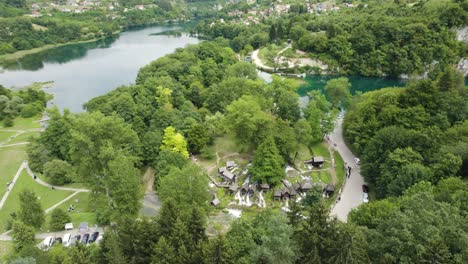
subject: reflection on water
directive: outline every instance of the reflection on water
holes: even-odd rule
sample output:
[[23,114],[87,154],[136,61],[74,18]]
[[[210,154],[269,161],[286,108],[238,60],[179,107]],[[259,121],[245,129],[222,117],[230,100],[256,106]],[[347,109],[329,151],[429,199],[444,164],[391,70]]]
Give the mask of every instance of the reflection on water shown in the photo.
[[22,87],[37,82],[53,81],[53,86],[46,90],[54,95],[53,103],[61,109],[67,108],[74,112],[82,112],[82,104],[95,97],[106,93],[122,85],[127,85],[134,82],[139,69],[152,61],[187,45],[197,43],[201,40],[184,34],[177,36],[158,35],[158,32],[179,31],[184,29],[179,26],[157,26],[155,27],[141,28],[124,32],[118,37],[104,39],[94,42],[66,45],[27,56],[17,61],[4,65],[4,71],[0,71],[0,84],[7,87]]
[[66,45],[46,50],[36,53],[27,55],[17,60],[7,61],[1,63],[1,65],[4,69],[13,71],[18,70],[24,70],[35,71],[43,68],[45,63],[64,63],[84,57],[90,49],[108,48],[119,38],[118,34],[110,37],[93,42]]

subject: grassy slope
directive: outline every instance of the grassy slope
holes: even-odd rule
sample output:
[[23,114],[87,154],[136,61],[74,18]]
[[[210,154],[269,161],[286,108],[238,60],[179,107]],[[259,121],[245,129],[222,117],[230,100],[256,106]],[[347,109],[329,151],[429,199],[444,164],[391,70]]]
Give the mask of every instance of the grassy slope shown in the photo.
[[[94,213],[90,212],[89,207],[89,193],[80,193],[75,195],[72,199],[62,204],[58,208],[62,209],[67,212],[70,205],[73,204],[75,209],[73,212],[68,213],[72,220],[73,225],[76,227],[82,222],[88,222],[90,226],[94,225],[96,222]],[[50,213],[46,215],[46,225],[47,223],[46,229],[48,229],[48,225],[50,221]]]
[[1,131],[0,132],[0,142],[1,142],[7,139],[11,136],[15,135],[16,133],[17,132]]
[[27,118],[23,118],[17,117],[19,118],[15,118],[13,127],[6,127],[6,129],[3,125],[3,123],[0,123],[0,129],[7,130],[20,130],[33,129],[40,128],[40,125],[37,121],[40,119],[37,117]]
[[2,197],[6,190],[6,184],[11,181],[14,177],[23,160],[25,160],[27,156],[24,150],[25,146],[21,145],[22,146],[16,146],[6,147],[0,148],[0,197]]
[[18,136],[12,140],[7,143],[8,144],[13,144],[23,142],[29,142],[31,137],[38,137],[40,133],[41,132],[36,131],[32,131],[30,132],[26,132]]
[[15,185],[7,199],[0,215],[0,230],[4,230],[5,225],[10,216],[10,212],[11,213],[19,210],[19,193],[24,189],[29,189],[33,190],[40,199],[41,205],[44,210],[52,206],[68,196],[72,193],[67,191],[51,190],[50,188],[40,185],[33,180],[27,172],[23,170]]

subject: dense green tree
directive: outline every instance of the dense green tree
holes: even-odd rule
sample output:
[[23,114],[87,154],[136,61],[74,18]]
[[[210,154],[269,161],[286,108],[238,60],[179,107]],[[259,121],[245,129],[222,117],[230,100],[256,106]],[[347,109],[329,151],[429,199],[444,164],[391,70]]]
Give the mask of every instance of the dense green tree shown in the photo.
[[191,153],[196,154],[200,153],[200,152],[206,145],[209,141],[210,140],[208,132],[205,127],[201,124],[194,124],[190,129],[187,134],[188,147]]
[[45,220],[44,213],[38,198],[35,193],[31,190],[23,189],[19,194],[19,205],[20,207],[18,215],[19,219],[24,223],[31,226],[36,228],[40,228],[43,224]]
[[30,247],[34,246],[35,242],[35,232],[33,228],[19,221],[15,221],[13,224],[12,229],[12,236],[14,247],[16,252],[19,252],[28,247]]
[[118,239],[118,237],[115,231],[110,230],[106,232],[100,244],[99,259],[99,263],[110,263],[123,264],[128,263],[124,256],[120,245]]
[[220,263],[225,264],[232,264],[236,262],[233,257],[231,248],[228,246],[227,241],[224,236],[220,235],[210,239],[204,248],[204,259],[205,263],[210,264],[216,264]]
[[252,96],[244,96],[230,104],[227,108],[227,113],[225,118],[227,127],[229,128],[236,137],[239,142],[248,146],[258,146],[268,131],[271,131],[272,123],[272,118],[267,113],[263,112],[258,102]]
[[195,206],[202,208],[207,208],[210,197],[208,190],[208,178],[200,168],[193,164],[188,164],[181,169],[177,168],[173,168],[164,178],[160,179],[157,191],[162,201],[164,202],[168,200],[173,199],[177,207],[181,209],[186,209]]
[[161,150],[169,150],[174,152],[179,153],[186,158],[188,158],[189,154],[187,150],[187,143],[183,135],[179,133],[176,132],[174,127],[170,126],[164,130],[164,134],[161,147]]
[[327,83],[324,89],[334,108],[335,107],[339,107],[343,108],[347,107],[349,99],[351,95],[349,90],[351,85],[350,84],[347,78],[342,77],[342,78],[333,79],[327,82]]
[[50,220],[50,229],[53,231],[60,231],[64,230],[65,224],[71,222],[71,217],[63,210],[59,208],[55,208],[51,213]]
[[285,174],[283,166],[284,166],[284,160],[280,155],[277,148],[275,143],[272,137],[267,137],[260,145],[254,153],[252,165],[249,171],[250,171],[253,181],[257,181],[263,183],[268,183],[272,185],[276,185],[284,178]]
[[151,263],[156,264],[166,264],[177,263],[179,262],[175,262],[177,258],[176,252],[172,246],[172,245],[168,243],[165,237],[161,237],[157,243],[154,247],[154,251]]
[[132,159],[126,156],[121,152],[116,151],[111,148],[106,151],[108,155],[114,155],[112,159],[108,162],[108,167],[105,171],[105,176],[106,174],[112,191],[109,195],[112,203],[113,219],[119,218],[125,215],[135,216],[138,214],[140,207],[140,199],[142,198],[142,194],[140,186],[140,173],[138,169],[134,168]]
[[45,163],[43,171],[45,176],[46,176],[50,183],[54,185],[64,185],[64,184],[72,182],[73,178],[73,170],[72,165],[67,162],[62,160],[55,159]]

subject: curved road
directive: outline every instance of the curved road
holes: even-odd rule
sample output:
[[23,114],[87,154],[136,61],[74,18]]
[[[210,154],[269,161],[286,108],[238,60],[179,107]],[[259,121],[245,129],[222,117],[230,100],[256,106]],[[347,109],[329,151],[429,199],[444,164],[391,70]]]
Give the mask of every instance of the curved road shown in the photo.
[[352,168],[350,177],[346,179],[341,195],[341,199],[333,207],[330,214],[337,217],[340,220],[346,222],[349,211],[363,203],[362,194],[362,185],[364,184],[364,180],[360,173],[360,169],[354,160],[355,156],[354,155],[345,144],[343,136],[342,123],[343,119],[341,114],[337,120],[334,131],[330,136],[330,142],[339,153],[346,164],[350,165]]

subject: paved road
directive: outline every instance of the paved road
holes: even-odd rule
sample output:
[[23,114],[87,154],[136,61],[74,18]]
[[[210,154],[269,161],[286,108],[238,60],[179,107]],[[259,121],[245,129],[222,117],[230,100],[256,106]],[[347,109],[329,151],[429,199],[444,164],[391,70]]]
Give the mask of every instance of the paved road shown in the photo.
[[12,189],[16,183],[22,171],[25,167],[26,165],[26,161],[23,161],[23,162],[20,166],[15,176],[12,181],[13,182],[9,184],[7,191],[3,196],[0,202],[0,210],[2,209],[6,200],[11,192]]
[[356,164],[354,160],[355,156],[349,149],[344,142],[342,127],[342,119],[341,117],[337,120],[335,129],[330,136],[330,140],[332,144],[339,153],[345,162],[352,167],[351,176],[347,180],[343,188],[341,196],[341,200],[332,208],[331,215],[335,215],[340,220],[346,222],[348,214],[352,209],[358,206],[363,203],[362,196],[362,184],[364,184],[364,180],[360,173],[360,168]]

